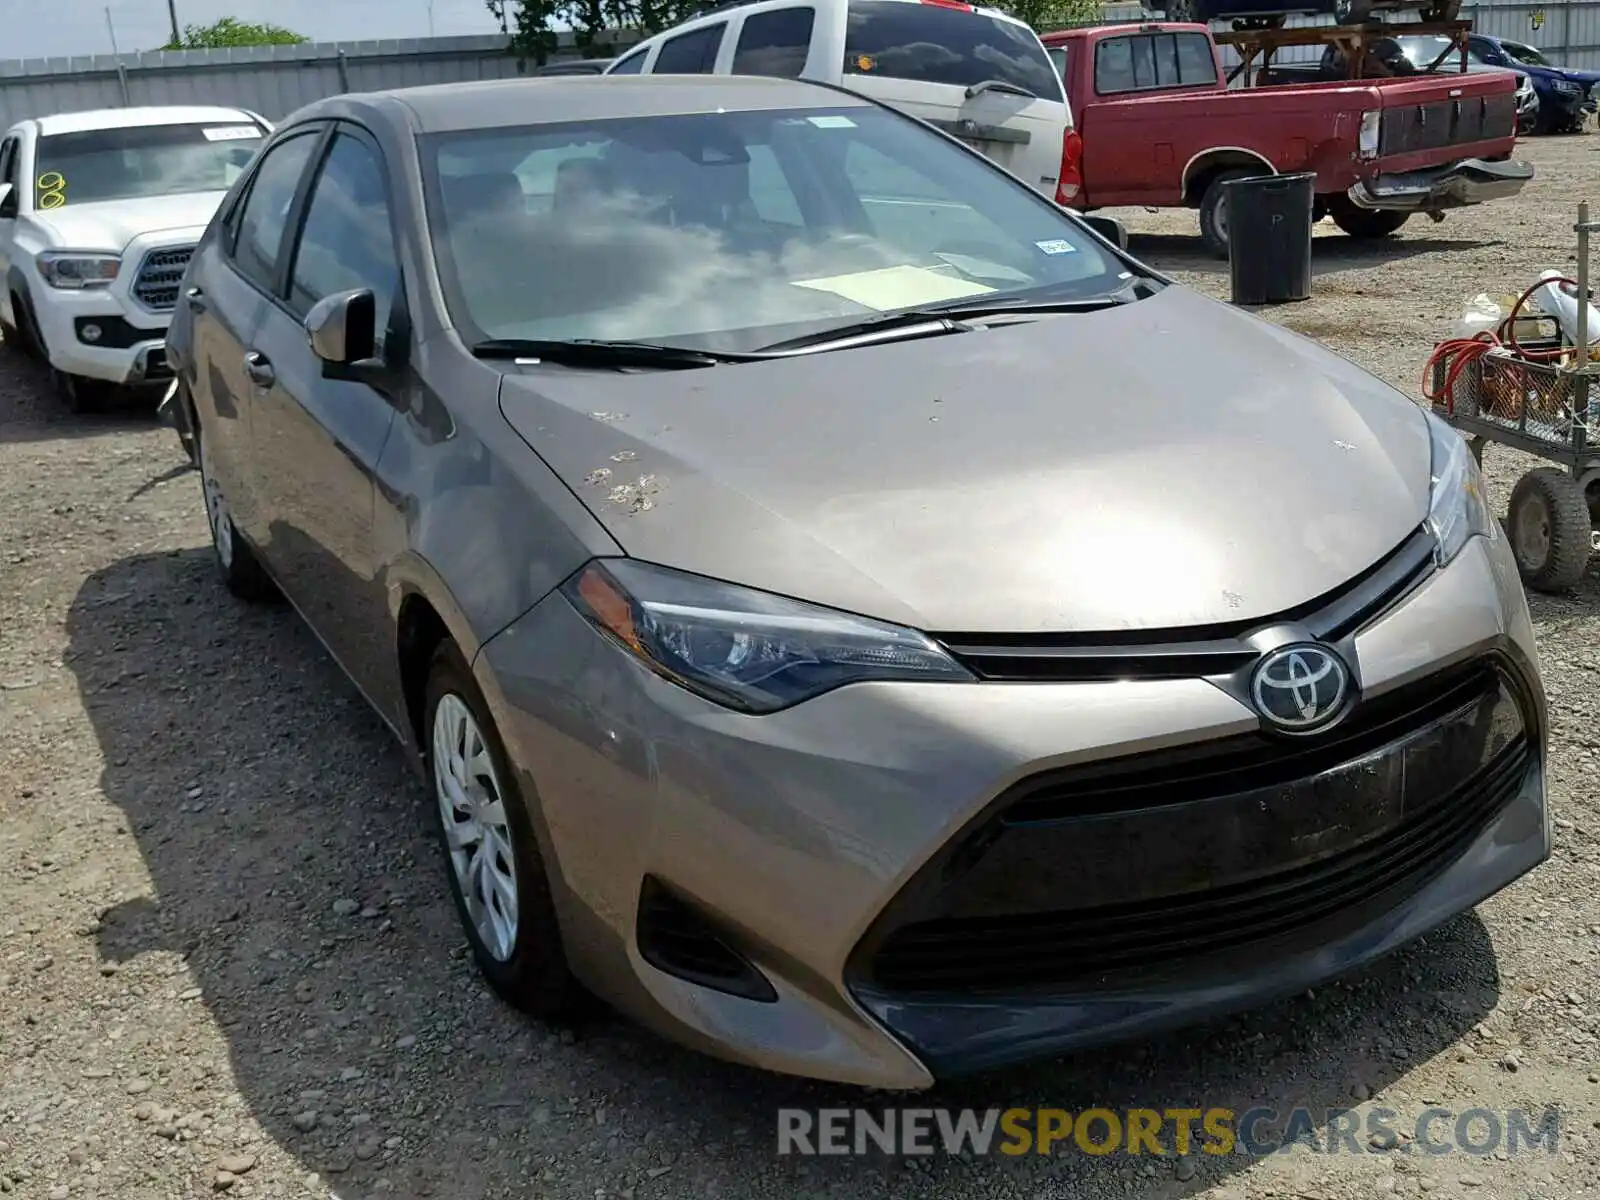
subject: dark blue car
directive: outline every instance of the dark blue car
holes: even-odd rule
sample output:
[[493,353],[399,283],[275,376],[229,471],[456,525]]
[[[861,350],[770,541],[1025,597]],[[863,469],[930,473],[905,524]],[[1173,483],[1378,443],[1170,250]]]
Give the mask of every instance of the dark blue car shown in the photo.
[[1513,40],[1475,33],[1468,38],[1469,57],[1487,64],[1515,69],[1529,77],[1540,99],[1540,118],[1537,132],[1542,133],[1578,132],[1583,128],[1586,113],[1595,111],[1600,72],[1563,68],[1552,63],[1536,48]]
[[1151,0],[1150,7],[1160,9],[1168,20],[1210,22],[1217,19],[1233,19],[1236,25],[1243,27],[1274,27],[1282,25],[1289,15],[1328,14],[1340,25],[1366,24],[1378,10],[1417,10],[1421,19],[1430,22],[1443,22],[1457,19],[1463,0],[1374,0],[1164,0]]

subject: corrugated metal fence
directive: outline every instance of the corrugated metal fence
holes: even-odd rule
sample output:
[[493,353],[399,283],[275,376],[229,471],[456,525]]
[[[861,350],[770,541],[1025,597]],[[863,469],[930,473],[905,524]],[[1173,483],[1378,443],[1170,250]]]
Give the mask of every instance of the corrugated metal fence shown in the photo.
[[[337,92],[512,77],[528,68],[507,52],[504,36],[484,36],[351,42],[0,61],[0,130],[25,117],[48,113],[141,104],[236,104],[275,120],[311,101]],[[1480,31],[1531,43],[1560,65],[1600,70],[1600,0],[1568,0],[1546,4],[1478,0],[1463,9]],[[1106,5],[1102,20],[1139,20],[1145,11],[1136,3]],[[1279,62],[1315,62],[1321,55],[1321,46],[1288,49],[1275,56]],[[1291,17],[1290,26],[1327,24],[1327,16]],[[568,35],[558,56],[575,54]],[[1223,55],[1229,66],[1238,60],[1226,48]]]
[[[300,45],[0,61],[0,130],[24,118],[51,113],[146,104],[223,104],[243,107],[275,120],[316,99],[341,92],[511,77],[528,68],[507,51],[505,36],[480,36],[306,44]],[[573,54],[569,38],[559,56]]]

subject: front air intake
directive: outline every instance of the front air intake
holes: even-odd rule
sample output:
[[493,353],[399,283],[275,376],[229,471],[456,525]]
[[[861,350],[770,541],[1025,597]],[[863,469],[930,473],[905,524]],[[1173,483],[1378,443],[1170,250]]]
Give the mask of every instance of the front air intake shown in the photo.
[[710,989],[762,1002],[773,1002],[778,998],[771,984],[744,956],[731,948],[706,917],[651,876],[646,876],[640,894],[636,931],[637,944],[644,960],[663,972]]

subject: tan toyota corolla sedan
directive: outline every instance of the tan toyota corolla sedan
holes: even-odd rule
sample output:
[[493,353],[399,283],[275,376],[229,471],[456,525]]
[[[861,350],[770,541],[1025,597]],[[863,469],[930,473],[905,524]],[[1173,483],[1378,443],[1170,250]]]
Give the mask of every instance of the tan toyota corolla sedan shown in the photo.
[[167,407],[196,458],[221,575],[242,596],[284,592],[400,737],[433,792],[447,880],[485,976],[511,1003],[553,1018],[589,991],[695,1047],[780,1071],[892,1087],[1166,1028],[1303,988],[1386,953],[1499,890],[1548,857],[1544,702],[1525,597],[1466,445],[1402,394],[1310,341],[1174,284],[1127,254],[1115,227],[1067,214],[957,140],[857,95],[793,80],[699,76],[539,79],[329,98],[285,119],[229,195],[191,260],[169,336],[178,381]]

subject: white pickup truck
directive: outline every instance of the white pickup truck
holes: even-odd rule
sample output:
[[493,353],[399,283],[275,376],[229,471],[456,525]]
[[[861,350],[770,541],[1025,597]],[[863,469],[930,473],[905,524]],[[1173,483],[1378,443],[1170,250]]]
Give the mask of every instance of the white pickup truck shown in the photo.
[[262,117],[241,108],[162,106],[65,113],[20,121],[7,131],[0,146],[0,325],[6,344],[48,365],[57,389],[76,412],[92,406],[110,387],[164,384],[171,377],[164,351],[165,336],[188,259],[216,208],[272,127]]

